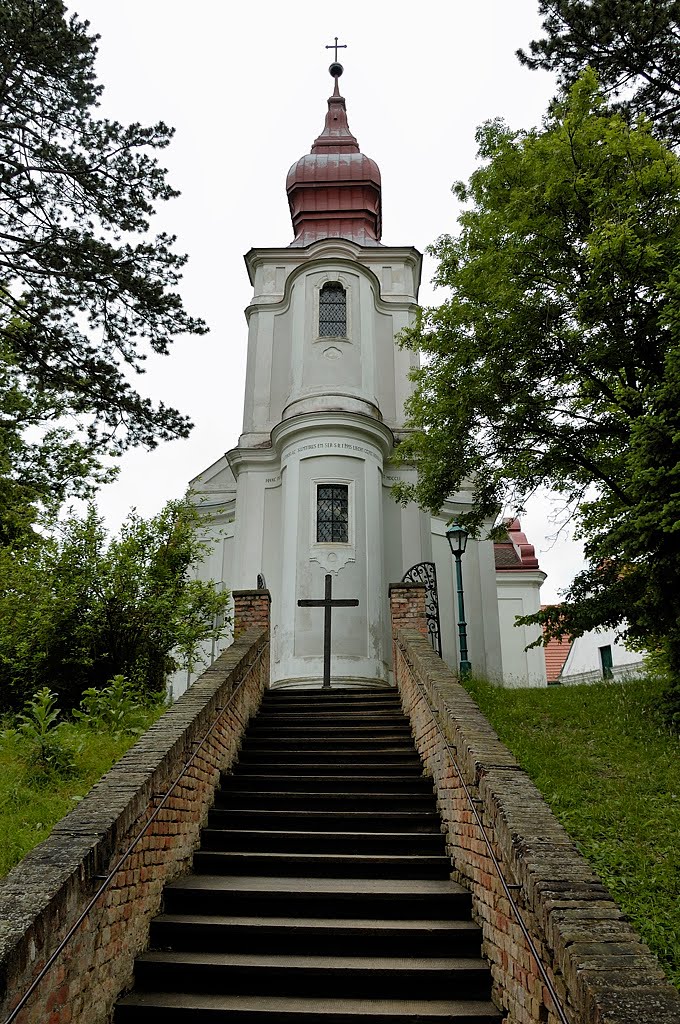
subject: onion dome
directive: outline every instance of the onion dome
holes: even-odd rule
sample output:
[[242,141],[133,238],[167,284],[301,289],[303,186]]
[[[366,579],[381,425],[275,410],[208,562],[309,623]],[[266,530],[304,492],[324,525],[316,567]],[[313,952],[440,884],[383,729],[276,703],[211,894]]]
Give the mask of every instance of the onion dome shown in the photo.
[[381,178],[377,163],[360,152],[358,142],[349,129],[344,98],[339,93],[338,79],[343,70],[341,64],[333,63],[329,70],[335,81],[334,93],[329,99],[324,129],[315,141],[310,152],[297,161],[289,170],[286,185],[295,237],[292,246],[303,246],[328,237],[342,237],[367,246],[379,245],[381,235]]

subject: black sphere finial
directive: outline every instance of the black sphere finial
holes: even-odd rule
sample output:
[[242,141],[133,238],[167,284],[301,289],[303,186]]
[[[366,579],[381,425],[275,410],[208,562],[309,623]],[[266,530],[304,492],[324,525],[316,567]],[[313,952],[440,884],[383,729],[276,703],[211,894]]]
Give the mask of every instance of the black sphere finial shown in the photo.
[[331,76],[337,80],[343,73],[344,69],[342,65],[337,62],[333,62],[329,67],[329,72]]

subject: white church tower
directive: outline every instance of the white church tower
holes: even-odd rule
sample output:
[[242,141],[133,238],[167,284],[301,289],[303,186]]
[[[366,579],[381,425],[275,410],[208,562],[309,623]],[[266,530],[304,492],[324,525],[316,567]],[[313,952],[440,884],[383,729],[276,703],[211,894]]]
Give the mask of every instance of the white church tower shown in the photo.
[[[389,461],[405,426],[403,404],[412,386],[407,375],[417,356],[396,346],[394,338],[415,317],[422,257],[415,248],[381,245],[381,178],[377,164],[362,153],[348,126],[345,102],[338,89],[342,66],[334,62],[329,70],[335,82],[323,130],[308,153],[291,166],[286,185],[295,238],[287,248],[254,248],[245,256],[254,296],[246,311],[249,327],[243,430],[236,447],[191,482],[196,501],[213,515],[214,553],[200,570],[202,576],[223,581],[229,589],[254,589],[261,573],[272,596],[272,686],[320,685],[323,666],[323,610],[299,606],[298,601],[323,598],[325,575],[332,576],[333,598],[358,600],[358,605],[333,610],[332,674],[335,685],[385,685],[391,674],[391,642],[387,588],[416,563],[433,560],[437,565],[444,658],[457,665],[453,564],[445,537],[446,522],[466,505],[465,495],[456,496],[435,520],[413,506],[401,508],[390,495],[395,479],[409,478],[409,469],[394,469]],[[476,671],[501,679],[502,665],[493,544],[468,544],[464,571],[471,660]]]

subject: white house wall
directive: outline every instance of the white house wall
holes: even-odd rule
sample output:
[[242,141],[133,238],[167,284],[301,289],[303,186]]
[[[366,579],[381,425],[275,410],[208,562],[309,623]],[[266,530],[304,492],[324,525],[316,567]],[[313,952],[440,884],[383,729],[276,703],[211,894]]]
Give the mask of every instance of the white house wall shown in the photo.
[[539,570],[514,573],[510,572],[498,572],[496,576],[500,630],[502,641],[502,679],[505,686],[547,686],[547,679],[544,646],[525,649],[541,636],[541,626],[515,626],[515,617],[533,614],[540,609],[540,586],[546,575]]
[[602,673],[599,649],[606,646],[611,646],[613,669],[613,678],[634,677],[644,673],[644,655],[640,652],[627,650],[616,638],[616,630],[612,629],[592,630],[574,640],[560,675],[560,682],[564,685],[573,685],[596,681],[602,679]]

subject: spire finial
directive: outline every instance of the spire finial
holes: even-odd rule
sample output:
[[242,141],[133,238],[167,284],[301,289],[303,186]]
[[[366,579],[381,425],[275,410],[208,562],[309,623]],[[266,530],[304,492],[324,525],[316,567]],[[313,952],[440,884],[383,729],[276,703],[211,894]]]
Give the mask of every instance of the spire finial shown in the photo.
[[328,44],[325,48],[334,50],[334,59],[329,68],[329,72],[335,80],[334,95],[339,95],[338,80],[344,71],[343,67],[338,61],[338,49],[347,48],[347,44],[338,44],[338,38],[336,35],[334,44]]
[[338,38],[336,35],[334,44],[329,44],[324,47],[327,49],[334,49],[334,64],[338,64],[338,55],[337,51],[341,48],[347,48],[347,44],[338,44]]

